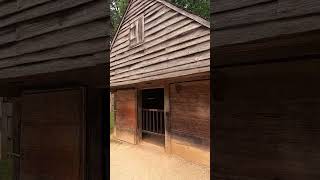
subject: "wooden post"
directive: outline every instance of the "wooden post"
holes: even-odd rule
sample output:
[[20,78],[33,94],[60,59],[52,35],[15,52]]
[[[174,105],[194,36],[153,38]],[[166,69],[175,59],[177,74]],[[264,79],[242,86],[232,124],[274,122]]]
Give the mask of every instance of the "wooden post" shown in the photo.
[[3,152],[2,147],[3,149],[2,143],[3,145],[3,115],[2,106],[2,102],[3,98],[1,96],[0,99],[0,159],[1,161],[3,156],[2,154]]
[[1,98],[1,156],[2,160],[7,159],[8,147],[8,143],[7,138],[8,134],[7,113],[7,109],[5,105],[4,98]]
[[137,93],[137,106],[138,114],[137,112],[138,117],[137,122],[138,120],[138,126],[137,130],[138,128],[137,135],[137,143],[139,143],[142,139],[142,95],[140,90],[138,88]]
[[171,153],[171,130],[170,113],[170,96],[169,98],[170,90],[170,85],[168,84],[166,84],[164,90],[164,111],[165,129],[165,150],[167,153]]

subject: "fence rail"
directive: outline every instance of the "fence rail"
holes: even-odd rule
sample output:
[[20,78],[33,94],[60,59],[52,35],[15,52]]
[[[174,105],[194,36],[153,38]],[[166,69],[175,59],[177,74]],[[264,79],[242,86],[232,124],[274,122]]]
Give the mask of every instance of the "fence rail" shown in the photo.
[[164,110],[158,109],[142,109],[142,132],[147,133],[160,135],[164,135],[165,131],[164,133]]

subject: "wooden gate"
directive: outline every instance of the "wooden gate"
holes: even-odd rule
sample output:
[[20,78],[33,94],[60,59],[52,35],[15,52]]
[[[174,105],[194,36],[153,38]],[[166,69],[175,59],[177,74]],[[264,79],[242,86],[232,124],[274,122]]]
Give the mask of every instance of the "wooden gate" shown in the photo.
[[21,135],[20,180],[83,180],[84,167],[84,154],[83,150],[84,140],[84,136],[83,95],[82,89],[69,89],[67,90],[57,90],[49,91],[29,92],[25,93],[22,98],[21,115]]
[[164,110],[160,109],[142,109],[142,132],[145,133],[160,135],[164,135],[165,134],[164,119]]

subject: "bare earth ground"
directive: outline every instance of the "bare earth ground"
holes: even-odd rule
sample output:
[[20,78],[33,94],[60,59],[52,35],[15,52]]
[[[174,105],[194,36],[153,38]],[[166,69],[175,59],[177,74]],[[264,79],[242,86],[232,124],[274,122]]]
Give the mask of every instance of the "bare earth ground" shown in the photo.
[[122,142],[111,140],[110,147],[110,154],[111,160],[110,162],[111,180],[210,180],[210,168],[192,163],[184,160],[178,156],[166,154],[163,149],[156,146],[144,143],[137,145],[133,145]]

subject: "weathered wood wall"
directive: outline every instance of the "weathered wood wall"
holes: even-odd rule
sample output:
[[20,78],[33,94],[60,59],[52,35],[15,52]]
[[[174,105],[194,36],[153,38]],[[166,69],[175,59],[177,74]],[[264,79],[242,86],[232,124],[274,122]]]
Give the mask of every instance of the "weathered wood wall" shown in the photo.
[[301,59],[302,61],[288,62],[259,65],[253,65],[238,67],[231,67],[216,70],[216,85],[221,87],[214,91],[219,94],[218,98],[214,100],[215,106],[213,117],[215,138],[212,140],[214,143],[213,154],[214,158],[213,167],[213,174],[215,179],[246,180],[276,179],[281,180],[289,179],[294,180],[304,179],[309,180],[314,180],[319,179],[320,175],[318,170],[320,145],[316,143],[320,138],[320,124],[318,120],[320,116],[319,110],[320,106],[319,96],[320,86],[317,82],[320,77],[319,72],[320,64],[317,59]]
[[171,149],[172,153],[177,154],[187,159],[198,163],[202,163],[208,165],[210,164],[210,80],[200,80],[202,81],[197,81],[177,83],[170,85],[170,111],[169,124],[170,122]]
[[107,63],[107,55],[108,51],[110,23],[109,16],[109,5],[108,0],[42,0],[38,1],[32,0],[8,0],[4,1],[0,1],[0,79],[25,76],[30,75],[74,69],[87,67],[91,67]]
[[[209,28],[190,18],[168,7],[160,2],[152,0],[133,0],[128,10],[111,50],[110,71],[111,86],[116,86],[136,83],[140,82],[174,77],[196,73],[209,72],[210,60],[210,32]],[[145,36],[143,45],[132,48],[129,47],[129,29],[131,22],[144,13],[145,23]]]
[[20,179],[33,179],[42,178],[67,180],[68,179],[76,180],[83,179],[85,172],[85,149],[85,145],[83,140],[85,136],[84,115],[83,111],[84,105],[84,101],[82,91],[78,89],[74,90],[65,90],[45,92],[33,92],[25,93],[21,100],[21,132],[20,151],[14,152],[21,154],[20,165]]
[[222,46],[240,43],[267,38],[270,38],[282,35],[288,35],[296,33],[306,32],[320,29],[319,21],[320,17],[318,14],[320,10],[320,2],[316,0],[301,0],[297,1],[287,0],[258,0],[254,1],[250,0],[227,0],[223,1],[219,0],[211,0],[211,8],[212,24],[214,27],[214,35],[216,38],[214,42],[214,46]]
[[86,180],[102,180],[107,178],[108,176],[106,168],[109,163],[109,155],[110,154],[106,155],[108,151],[105,149],[110,149],[106,141],[109,141],[109,131],[105,124],[109,124],[108,119],[110,118],[106,115],[108,109],[103,109],[106,108],[103,104],[108,104],[108,98],[105,98],[109,95],[106,89],[96,88],[87,88],[86,121],[86,171],[87,173]]
[[123,90],[117,90],[115,93],[115,131],[116,137],[120,140],[128,142],[134,144],[137,142],[137,127],[138,123],[137,120],[138,116],[137,101],[138,101],[137,96],[137,89],[125,89]]
[[212,163],[214,179],[243,180],[262,180],[266,179],[283,180],[289,179],[294,180],[302,179],[313,180],[319,179],[320,175],[316,165],[320,163],[319,152],[320,146],[314,142],[320,140],[320,125],[318,121],[320,114],[316,111],[319,107],[319,94],[320,86],[316,83],[319,78],[319,65],[318,61],[320,53],[320,28],[319,24],[320,2],[315,0],[258,0],[254,1],[246,0],[211,0],[211,20],[213,28],[211,32],[213,38],[211,51],[214,59],[213,72],[213,128],[214,133],[212,154],[214,158]]
[[[319,38],[320,22],[320,2],[316,0],[300,0],[296,1],[290,0],[258,0],[254,1],[250,0],[211,0],[211,32],[211,38],[215,40],[211,42],[211,53],[215,55],[215,66],[221,66],[239,64],[254,62],[277,61],[281,58],[290,58],[294,56],[311,55],[315,53],[319,54],[319,46],[314,45],[314,40]],[[316,32],[312,35],[308,35],[309,32]],[[302,38],[307,36],[313,36],[309,38]],[[291,46],[295,43],[297,47]],[[308,45],[301,45],[304,43],[308,43]]]

